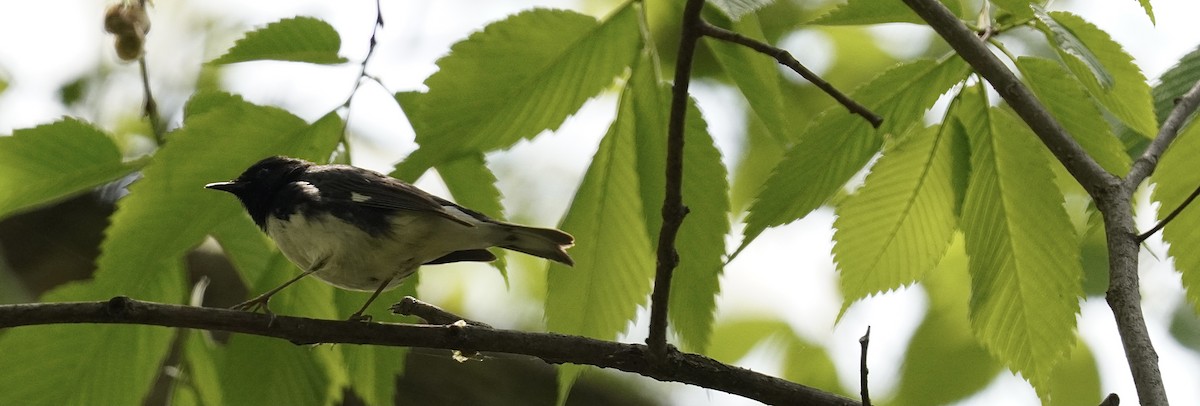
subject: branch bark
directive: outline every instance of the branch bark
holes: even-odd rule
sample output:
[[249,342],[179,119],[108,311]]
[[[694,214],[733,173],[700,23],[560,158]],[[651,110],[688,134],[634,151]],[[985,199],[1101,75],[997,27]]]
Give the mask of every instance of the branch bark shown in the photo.
[[89,302],[0,305],[0,328],[35,325],[77,323],[132,324],[225,331],[285,339],[297,344],[335,343],[422,347],[469,351],[490,351],[533,356],[550,363],[570,363],[591,365],[636,373],[659,380],[686,383],[742,396],[769,404],[808,405],[860,405],[856,401],[791,382],[722,363],[701,355],[673,352],[661,362],[653,358],[646,345],[618,343],[562,334],[524,332],[466,325],[413,325],[324,320],[139,301],[123,297],[116,297],[107,301]]
[[661,212],[663,218],[657,248],[657,265],[655,281],[651,297],[651,309],[649,325],[649,335],[646,341],[652,353],[664,360],[667,355],[666,331],[671,281],[674,269],[678,266],[679,260],[675,245],[677,235],[687,211],[682,202],[682,186],[684,135],[687,107],[689,96],[688,90],[696,46],[702,35],[700,14],[705,0],[688,0],[683,11],[681,39],[676,63],[668,128],[665,182],[665,194]]

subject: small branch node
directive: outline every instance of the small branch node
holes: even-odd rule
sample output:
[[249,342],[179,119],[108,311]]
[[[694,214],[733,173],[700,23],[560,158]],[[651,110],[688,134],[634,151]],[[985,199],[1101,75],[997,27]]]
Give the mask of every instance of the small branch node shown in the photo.
[[862,405],[865,406],[870,406],[871,404],[868,387],[868,367],[867,358],[871,327],[868,325],[866,332],[858,341],[860,344],[861,349],[860,366],[860,389]]

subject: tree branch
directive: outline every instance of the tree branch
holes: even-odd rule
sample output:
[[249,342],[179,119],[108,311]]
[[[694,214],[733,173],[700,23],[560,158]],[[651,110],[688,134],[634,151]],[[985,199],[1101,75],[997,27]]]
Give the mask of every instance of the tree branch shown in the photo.
[[1192,115],[1200,104],[1200,82],[1196,82],[1192,88],[1176,101],[1175,106],[1161,125],[1159,132],[1143,153],[1133,164],[1125,180],[1126,186],[1132,189],[1137,187],[1149,176],[1153,173],[1161,156],[1178,135],[1179,131],[1186,122],[1188,117]]
[[1141,243],[1155,233],[1160,230],[1177,216],[1187,207],[1193,202],[1200,193],[1200,186],[1198,186],[1184,201],[1151,229],[1137,236],[1137,242]]
[[636,373],[659,380],[686,383],[742,396],[769,404],[858,405],[855,401],[819,390],[722,363],[700,355],[674,352],[661,364],[653,359],[645,345],[619,343],[561,334],[523,332],[464,325],[445,326],[393,324],[324,320],[139,301],[123,297],[116,297],[108,301],[89,302],[0,305],[0,328],[34,325],[76,323],[133,324],[226,331],[285,339],[295,343],[337,343],[419,347],[498,352],[533,356],[550,363],[570,363],[591,365]]
[[681,36],[672,91],[672,99],[667,138],[667,149],[665,177],[665,194],[661,212],[663,220],[658,240],[656,277],[651,297],[651,309],[649,325],[649,335],[646,341],[652,353],[662,360],[666,360],[667,352],[666,333],[670,287],[673,272],[680,261],[675,246],[676,237],[688,210],[682,203],[682,186],[684,134],[689,95],[688,90],[696,46],[702,34],[700,14],[705,0],[688,0],[683,11]]
[[871,406],[871,402],[868,387],[868,372],[869,374],[867,359],[868,349],[870,338],[870,326],[868,326],[865,334],[858,340],[861,348],[860,365],[860,387],[861,401],[864,406]]
[[1042,105],[1035,96],[990,50],[983,42],[938,0],[902,0],[924,20],[968,63],[981,74],[1035,133],[1044,144],[1095,200],[1101,195],[1114,193],[1113,187],[1119,184],[1119,179],[1106,171],[1077,143]]
[[739,44],[771,57],[780,64],[789,68],[836,100],[851,112],[861,116],[877,128],[882,124],[883,118],[851,99],[804,66],[787,51],[735,32],[700,21],[700,30],[703,35],[717,39]]

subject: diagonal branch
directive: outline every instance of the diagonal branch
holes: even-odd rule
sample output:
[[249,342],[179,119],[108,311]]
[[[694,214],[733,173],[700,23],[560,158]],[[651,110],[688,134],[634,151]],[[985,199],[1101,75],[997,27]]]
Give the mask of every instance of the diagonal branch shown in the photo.
[[560,334],[523,332],[466,325],[413,325],[324,320],[139,301],[123,297],[116,297],[108,301],[89,302],[0,305],[0,329],[21,326],[74,323],[131,324],[227,331],[285,339],[295,343],[338,343],[417,347],[498,352],[534,356],[550,363],[571,363],[592,365],[640,374],[657,380],[679,382],[722,391],[770,404],[859,405],[857,401],[720,362],[701,355],[675,352],[662,362],[654,361],[645,345],[620,343]]
[[786,50],[773,46],[733,31],[712,25],[706,22],[700,21],[700,30],[703,35],[725,41],[739,44],[771,57],[780,64],[789,68],[833,98],[853,113],[861,116],[877,128],[882,124],[883,118],[853,100],[835,88],[816,74],[805,67]]
[[652,353],[661,360],[665,360],[667,355],[666,331],[671,280],[674,269],[678,266],[679,258],[675,245],[676,237],[688,210],[682,203],[682,186],[684,135],[692,64],[697,44],[702,35],[700,14],[705,0],[688,0],[683,11],[682,30],[673,85],[670,115],[668,127],[665,184],[665,194],[662,209],[662,224],[657,247],[657,268],[651,299],[651,308],[648,337],[646,341]]
[[1158,134],[1138,159],[1134,162],[1126,179],[1126,186],[1132,189],[1139,185],[1149,176],[1153,173],[1161,156],[1178,135],[1183,126],[1200,105],[1200,82],[1196,82],[1192,88],[1176,101],[1175,106],[1162,124]]
[[1177,207],[1152,228],[1136,237],[1136,240],[1139,244],[1161,229],[1170,222],[1195,200],[1200,193],[1200,185]]
[[1113,192],[1112,187],[1118,184],[1119,179],[1106,171],[1074,140],[1034,95],[991,51],[984,42],[941,3],[936,0],[902,0],[935,30],[955,51],[989,82],[992,86],[1035,133],[1044,144],[1093,198],[1099,200],[1099,195]]

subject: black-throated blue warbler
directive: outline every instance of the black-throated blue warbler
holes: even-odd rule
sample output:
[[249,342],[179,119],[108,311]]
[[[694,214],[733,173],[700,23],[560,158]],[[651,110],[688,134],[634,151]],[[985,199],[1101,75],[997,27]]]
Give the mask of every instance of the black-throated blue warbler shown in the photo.
[[487,248],[500,247],[571,265],[573,261],[565,250],[574,244],[573,236],[559,230],[528,227],[499,221],[423,191],[412,185],[376,172],[347,165],[320,165],[294,158],[275,156],[256,162],[233,181],[206,184],[206,188],[229,192],[239,199],[254,222],[273,240],[284,255],[304,272],[278,287],[233,307],[237,309],[266,309],[271,295],[310,274],[339,288],[374,292],[362,308],[350,316],[352,320],[370,319],[362,314],[380,293],[398,285],[421,266],[466,261],[491,261],[497,259]]

